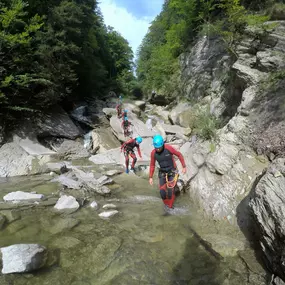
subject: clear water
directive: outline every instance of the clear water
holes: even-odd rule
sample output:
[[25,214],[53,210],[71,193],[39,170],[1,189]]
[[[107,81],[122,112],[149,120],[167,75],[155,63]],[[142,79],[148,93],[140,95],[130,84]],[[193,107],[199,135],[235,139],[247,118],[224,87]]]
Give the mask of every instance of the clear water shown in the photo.
[[[156,187],[150,187],[147,180],[131,175],[124,174],[114,179],[119,186],[112,187],[112,195],[104,198],[96,195],[95,199],[100,206],[98,210],[94,210],[86,205],[76,212],[68,215],[60,214],[53,211],[53,207],[28,209],[20,212],[20,217],[11,223],[0,232],[0,247],[18,243],[38,243],[47,247],[49,251],[48,267],[29,274],[15,274],[0,276],[0,285],[60,285],[155,284],[203,284],[207,285],[230,284],[263,284],[258,281],[250,281],[247,266],[237,257],[226,258],[222,260],[216,257],[204,247],[190,229],[195,228],[205,233],[212,233],[216,230],[199,215],[190,201],[187,194],[178,197],[176,203],[177,210],[171,215],[165,215],[161,201]],[[61,186],[47,181],[51,178],[47,176],[37,176],[37,177],[2,180],[0,184],[0,193],[1,197],[8,192],[19,190],[26,191],[35,191],[46,194],[56,193]],[[119,211],[118,215],[106,220],[101,219],[98,215],[102,210],[103,205],[110,202],[116,205]]]

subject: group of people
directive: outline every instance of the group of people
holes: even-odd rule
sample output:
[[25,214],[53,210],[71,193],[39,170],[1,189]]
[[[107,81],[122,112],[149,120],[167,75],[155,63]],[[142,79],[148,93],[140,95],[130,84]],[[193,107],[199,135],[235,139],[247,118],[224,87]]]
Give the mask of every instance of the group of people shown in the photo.
[[[159,167],[159,171],[158,175],[159,181],[159,187],[160,195],[162,199],[165,206],[172,209],[175,199],[175,190],[179,175],[176,163],[173,156],[177,156],[180,161],[182,165],[182,173],[185,174],[186,172],[186,166],[185,161],[182,154],[170,145],[164,143],[164,138],[160,135],[155,135],[153,138],[153,144],[154,148],[151,152],[150,168],[149,173],[149,184],[153,186],[153,177],[155,170],[155,164],[157,160]],[[140,146],[143,139],[139,136],[135,137],[125,142],[121,146],[121,152],[123,152],[125,157],[125,171],[127,174],[131,171],[135,172],[135,165],[137,161],[137,158],[134,150],[137,149],[138,154],[141,159],[142,157]],[[127,115],[127,110],[122,111],[122,98],[120,95],[119,99],[119,103],[116,108],[117,109],[118,117],[123,117],[122,126],[125,126],[124,123],[126,121],[131,124],[128,120]],[[129,171],[129,160],[130,156],[132,159],[131,167]]]
[[[177,156],[181,163],[183,168],[181,173],[186,174],[186,166],[185,161],[182,154],[170,145],[164,143],[164,138],[160,135],[155,135],[153,138],[153,144],[154,148],[151,153],[150,167],[149,174],[149,184],[153,186],[153,177],[155,170],[155,162],[157,161],[159,165],[159,171],[158,175],[159,179],[159,185],[160,195],[164,203],[168,208],[172,208],[175,200],[175,189],[179,175],[176,163],[173,156]],[[121,149],[124,152],[126,168],[126,173],[129,173],[129,156],[133,159],[131,166],[131,170],[134,171],[135,166],[137,159],[134,149],[136,148],[138,153],[139,157],[142,158],[140,147],[140,143],[142,142],[142,138],[139,135],[138,137],[131,139],[126,142],[122,144]]]

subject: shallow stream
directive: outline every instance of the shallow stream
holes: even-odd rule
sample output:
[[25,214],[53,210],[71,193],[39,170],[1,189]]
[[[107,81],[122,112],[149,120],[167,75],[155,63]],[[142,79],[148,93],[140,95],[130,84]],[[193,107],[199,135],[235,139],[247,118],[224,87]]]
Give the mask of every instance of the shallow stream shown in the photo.
[[[203,284],[208,285],[221,284],[225,285],[262,284],[260,280],[262,271],[251,250],[246,246],[244,252],[251,255],[251,263],[260,270],[252,275],[249,271],[248,265],[240,258],[236,256],[222,258],[213,252],[201,242],[199,235],[195,234],[196,230],[202,234],[217,234],[217,227],[203,219],[185,193],[176,199],[176,210],[170,215],[166,215],[156,187],[150,187],[147,180],[133,175],[123,174],[114,178],[117,185],[112,187],[112,195],[108,197],[95,197],[99,205],[99,210],[91,209],[87,204],[74,213],[68,215],[56,213],[52,207],[46,207],[2,212],[10,215],[11,221],[0,233],[0,247],[18,243],[38,243],[47,247],[49,251],[48,267],[29,274],[16,274],[0,276],[0,285],[103,285],[112,284],[116,285],[143,284],[189,284],[194,285]],[[58,191],[58,185],[49,181],[49,176],[36,176],[31,178],[9,179],[0,183],[0,199],[6,193],[17,190],[26,191],[34,191],[48,195]],[[117,207],[119,214],[107,220],[101,219],[97,214],[103,211],[102,206],[107,203],[114,203]],[[240,234],[229,226],[225,226],[225,231],[237,238]]]

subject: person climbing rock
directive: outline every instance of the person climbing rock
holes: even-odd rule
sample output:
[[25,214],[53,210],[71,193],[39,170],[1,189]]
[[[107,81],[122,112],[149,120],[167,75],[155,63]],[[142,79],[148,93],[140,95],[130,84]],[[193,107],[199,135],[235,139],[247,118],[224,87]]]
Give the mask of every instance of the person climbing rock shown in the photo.
[[122,106],[123,108],[122,100],[122,96],[119,96],[118,101],[116,106],[117,114],[118,118],[121,118],[122,114]]
[[126,109],[122,112],[122,116],[123,118],[127,117],[128,113],[127,115],[128,111]]
[[133,159],[131,167],[131,171],[135,171],[135,165],[137,161],[137,158],[135,153],[134,150],[135,146],[137,149],[137,151],[140,158],[142,158],[141,152],[140,149],[140,144],[142,141],[142,139],[139,135],[138,137],[131,139],[126,142],[122,144],[121,148],[121,152],[124,151],[126,169],[125,172],[128,173],[129,173],[129,156]]
[[186,174],[186,165],[182,154],[171,146],[164,143],[163,137],[160,135],[155,135],[153,138],[153,144],[154,148],[151,153],[150,169],[149,174],[149,184],[153,186],[153,176],[155,169],[155,162],[157,161],[160,167],[159,174],[158,173],[159,181],[159,186],[160,194],[164,204],[168,208],[172,208],[175,200],[175,188],[178,178],[178,172],[176,164],[174,159],[174,155],[178,157],[181,163],[183,168],[182,173]]
[[123,132],[125,137],[130,135],[131,134],[130,127],[132,125],[133,125],[128,119],[128,117],[123,117],[123,120],[121,125],[123,129]]

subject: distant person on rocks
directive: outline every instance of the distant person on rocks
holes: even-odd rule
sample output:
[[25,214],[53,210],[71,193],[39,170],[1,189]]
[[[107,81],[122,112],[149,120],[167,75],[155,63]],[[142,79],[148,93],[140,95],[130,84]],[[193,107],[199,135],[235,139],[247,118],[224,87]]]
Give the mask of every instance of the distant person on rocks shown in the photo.
[[134,125],[128,120],[128,117],[123,117],[123,120],[121,125],[123,129],[123,132],[125,137],[131,134],[130,127],[130,126]]
[[123,118],[127,117],[128,113],[127,115],[128,111],[126,109],[122,112],[122,116]]
[[160,167],[159,174],[158,173],[159,181],[159,188],[161,197],[166,208],[172,208],[175,200],[175,188],[178,178],[178,170],[174,159],[174,155],[178,157],[181,163],[183,168],[182,173],[186,174],[186,165],[182,154],[171,146],[164,143],[163,137],[160,135],[155,135],[153,138],[153,145],[155,149],[152,150],[151,155],[150,167],[149,176],[149,184],[153,186],[153,176],[155,169],[155,162],[157,161]]
[[121,118],[122,114],[123,103],[122,102],[122,96],[120,95],[118,99],[117,105],[116,106],[117,114],[118,118]]
[[135,156],[134,148],[136,147],[140,158],[142,158],[142,157],[140,149],[140,143],[142,142],[142,138],[139,135],[138,137],[131,139],[124,143],[121,147],[121,152],[124,151],[126,169],[125,172],[128,173],[129,173],[129,156],[133,159],[131,167],[131,171],[135,172],[135,166],[137,159],[136,154]]

